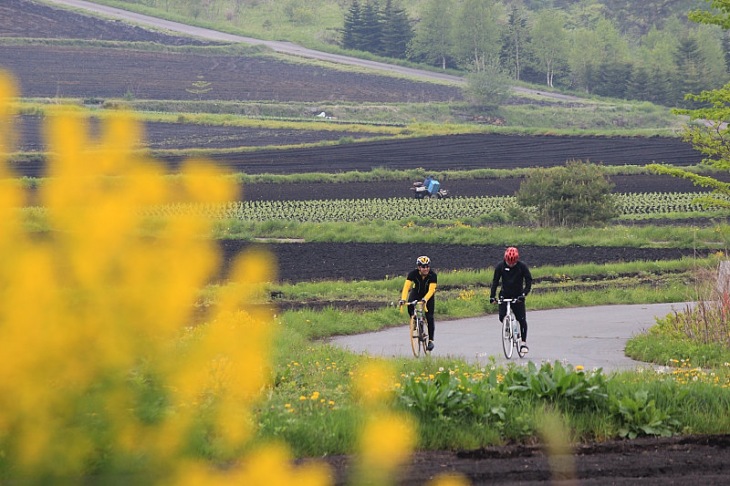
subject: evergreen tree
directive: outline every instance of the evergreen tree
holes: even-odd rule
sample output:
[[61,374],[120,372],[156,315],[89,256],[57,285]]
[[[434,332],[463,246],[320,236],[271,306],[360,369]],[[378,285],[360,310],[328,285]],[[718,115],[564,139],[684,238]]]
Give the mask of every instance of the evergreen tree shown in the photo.
[[674,106],[677,96],[672,90],[671,83],[674,76],[673,66],[668,66],[662,69],[658,68],[651,69],[649,72],[649,78],[651,89],[649,96],[647,100],[654,103],[666,106]]
[[342,46],[343,48],[352,50],[359,49],[362,44],[361,37],[361,28],[362,22],[361,18],[362,14],[360,4],[357,0],[353,0],[348,10],[345,14],[344,21],[344,26],[342,32]]
[[362,33],[361,42],[358,49],[369,52],[379,54],[381,53],[381,45],[383,21],[382,20],[379,5],[377,0],[373,0],[367,2],[362,9],[361,21]]
[[387,0],[383,14],[383,21],[381,41],[382,54],[389,57],[398,58],[405,58],[408,46],[414,35],[410,20],[405,10],[394,4],[393,0]]
[[682,99],[684,93],[698,93],[703,87],[703,72],[702,68],[703,60],[696,40],[690,37],[686,37],[681,39],[675,55],[675,62],[677,69],[675,79],[675,84],[677,91],[677,105],[686,108],[693,107],[692,101]]
[[628,82],[632,69],[629,63],[614,61],[606,61],[599,67],[599,82],[595,88],[594,93],[603,96],[621,98],[625,98],[628,88]]
[[651,92],[649,72],[644,66],[635,66],[631,73],[627,86],[626,97],[630,99],[648,101],[651,97]]

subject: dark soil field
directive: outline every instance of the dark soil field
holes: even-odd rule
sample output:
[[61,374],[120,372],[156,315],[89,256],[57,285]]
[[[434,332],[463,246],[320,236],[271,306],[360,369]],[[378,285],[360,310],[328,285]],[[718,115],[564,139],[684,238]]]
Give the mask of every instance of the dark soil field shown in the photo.
[[[279,266],[279,280],[291,283],[322,280],[377,280],[403,277],[415,267],[415,259],[420,255],[426,254],[431,258],[435,272],[447,270],[478,270],[492,266],[502,258],[504,247],[488,245],[468,245],[436,244],[423,245],[417,244],[352,243],[345,244],[330,243],[266,243],[266,247],[276,255]],[[599,264],[638,261],[676,260],[682,257],[707,256],[708,251],[698,251],[688,248],[584,247],[573,246],[561,247],[521,245],[514,243],[520,247],[521,259],[532,267],[589,263]],[[221,244],[226,262],[251,244],[233,240],[223,240]]]
[[[287,63],[264,55],[212,55],[192,50],[132,49],[119,46],[47,45],[38,42],[0,45],[0,67],[15,74],[24,97],[75,97],[87,100],[127,97],[139,99],[184,100],[199,99],[311,102],[314,114],[320,101],[369,102],[433,102],[460,99],[461,93],[456,88],[377,75],[349,73],[312,65]],[[561,165],[572,158],[611,165],[663,162],[679,165],[696,164],[702,156],[676,138],[527,137],[468,135],[378,142],[346,143],[328,147],[236,153],[211,157],[214,162],[234,172],[271,173],[366,171],[380,166],[396,169],[422,168],[434,171],[483,168],[508,168]],[[578,479],[570,484],[726,484],[730,467],[729,438],[725,436],[688,436],[576,445],[573,475],[551,476],[547,458],[539,447],[526,445],[457,452],[417,452],[398,484],[423,484],[438,473],[461,472],[474,484],[563,484],[560,479]],[[504,248],[487,246],[287,243],[267,243],[279,262],[279,279],[290,282],[329,279],[356,280],[402,278],[419,254],[431,255],[436,271],[485,268],[499,259]],[[209,43],[168,33],[154,32],[118,21],[102,20],[28,0],[0,0],[0,38],[73,39],[144,42],[170,46],[201,46]],[[219,148],[294,144],[338,140],[344,134],[319,131],[233,129],[175,124],[148,124],[146,145],[152,149]],[[390,183],[251,185],[243,188],[243,199],[286,199],[388,197],[409,195],[410,181]],[[574,263],[674,259],[695,254],[692,249],[533,247],[522,245],[523,260],[534,266]],[[616,192],[697,191],[688,183],[663,176],[614,176]],[[512,194],[519,186],[519,179],[441,182],[455,196]],[[26,151],[43,151],[36,120],[25,116],[20,122],[19,146]],[[337,474],[337,484],[343,484],[350,466],[348,457],[328,457]],[[20,175],[43,176],[43,162],[14,165]],[[223,240],[224,261],[228,261],[249,244]],[[212,90],[200,96],[187,91],[199,77],[211,83]],[[164,160],[174,173],[181,159]],[[357,140],[362,135],[347,132],[346,136]]]
[[[400,169],[424,169],[428,171],[487,169],[504,169],[558,166],[572,160],[579,160],[607,165],[643,165],[655,162],[680,166],[695,165],[704,158],[692,146],[676,138],[605,137],[585,136],[528,136],[489,134],[463,134],[415,138],[366,141],[291,149],[269,149],[213,154],[206,157],[215,164],[231,172],[281,174],[320,172],[333,173],[352,171],[369,171],[375,168]],[[321,140],[342,136],[317,131],[306,135],[301,131],[268,131],[240,129],[239,134],[232,128],[199,126],[200,134],[190,135],[192,128],[189,124],[179,132],[188,134],[187,139],[169,133],[174,129],[167,124],[152,124],[146,127],[150,144],[168,148],[190,148],[189,140],[214,141],[218,148],[229,146],[239,147],[249,139],[255,145],[257,139],[286,145],[308,137]],[[44,174],[44,162],[36,160],[15,165],[14,169],[21,175],[38,177]],[[37,129],[21,130],[24,138],[20,143],[27,148],[43,146]],[[156,157],[166,163],[171,173],[175,172],[187,157],[181,156]]]

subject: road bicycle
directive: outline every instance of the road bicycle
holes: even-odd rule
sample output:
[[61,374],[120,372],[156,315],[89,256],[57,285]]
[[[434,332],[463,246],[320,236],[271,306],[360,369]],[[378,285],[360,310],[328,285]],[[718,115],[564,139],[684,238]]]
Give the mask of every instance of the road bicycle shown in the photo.
[[511,306],[514,303],[518,302],[518,299],[508,299],[500,298],[498,301],[499,304],[503,303],[507,304],[506,314],[502,322],[502,342],[504,354],[507,359],[511,359],[514,350],[516,349],[520,358],[524,357],[526,353],[521,346],[521,336],[520,325],[513,312]]
[[424,302],[417,300],[412,301],[405,304],[414,306],[414,312],[409,324],[409,332],[411,347],[415,357],[419,357],[422,351],[426,355],[431,354],[427,347],[428,343],[428,336],[427,325],[424,313]]

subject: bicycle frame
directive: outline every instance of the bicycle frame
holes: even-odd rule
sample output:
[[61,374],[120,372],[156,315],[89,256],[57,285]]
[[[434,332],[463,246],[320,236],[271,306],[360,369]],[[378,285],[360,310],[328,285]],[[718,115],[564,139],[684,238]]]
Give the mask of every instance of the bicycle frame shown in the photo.
[[521,334],[520,325],[512,310],[512,304],[518,302],[518,299],[508,299],[500,298],[498,301],[499,304],[506,303],[507,307],[505,316],[502,322],[501,330],[502,336],[502,341],[504,354],[507,359],[511,359],[514,350],[516,349],[519,356],[523,358],[525,353],[521,350],[520,342]]
[[427,326],[424,314],[423,303],[415,299],[414,301],[405,303],[408,305],[414,305],[414,312],[409,323],[409,333],[412,350],[415,357],[419,357],[422,351],[425,354],[430,354],[427,348],[428,338]]

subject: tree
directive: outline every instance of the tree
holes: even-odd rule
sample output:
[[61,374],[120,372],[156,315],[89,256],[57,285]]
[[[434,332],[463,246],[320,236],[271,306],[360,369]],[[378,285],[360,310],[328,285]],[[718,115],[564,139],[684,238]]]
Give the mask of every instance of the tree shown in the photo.
[[512,76],[516,80],[520,80],[525,54],[525,46],[528,42],[529,32],[527,21],[527,17],[525,11],[514,4],[510,10],[507,19],[507,25],[502,43],[503,48],[502,55],[504,62]]
[[693,6],[696,2],[689,0],[602,0],[608,12],[610,12],[617,25],[622,26],[623,33],[637,38],[645,34],[654,26],[661,27],[662,21],[674,15],[683,15],[689,6]]
[[637,66],[632,71],[627,86],[626,97],[630,99],[639,100],[649,100],[651,97],[651,90],[649,73],[646,68],[642,66]]
[[498,58],[501,50],[501,28],[498,22],[501,11],[501,5],[495,0],[464,0],[458,12],[454,26],[454,52],[460,65],[472,71],[478,72],[484,70],[486,66]]
[[537,15],[531,33],[531,45],[540,67],[546,78],[546,84],[552,88],[554,85],[554,77],[560,63],[565,61],[567,48],[566,37],[564,29],[564,17],[562,13],[556,10],[542,10]]
[[[704,107],[693,109],[674,109],[675,114],[687,115],[692,123],[688,124],[683,134],[683,139],[689,142],[699,151],[707,156],[704,160],[705,163],[719,170],[730,171],[730,133],[727,122],[730,118],[730,82],[719,89],[704,91],[699,94],[686,94],[688,99],[704,103]],[[698,198],[699,202],[722,207],[730,207],[730,203],[720,196],[730,195],[730,184],[709,176],[702,176],[689,171],[660,164],[652,164],[647,168],[661,174],[666,174],[691,180],[694,184],[712,189],[709,195]],[[696,22],[718,25],[725,29],[730,29],[730,0],[709,0],[715,10],[711,12],[693,12],[689,17]]]
[[[704,61],[701,56],[698,44],[695,39],[686,36],[680,40],[677,50],[675,52],[675,64],[677,67],[677,75],[674,84],[679,93],[698,92],[702,89],[703,82],[702,79],[704,73],[702,68]],[[692,107],[691,100],[686,97],[684,102],[679,100],[680,106],[685,107]]]
[[619,98],[626,98],[632,70],[632,65],[628,63],[616,61],[606,61],[599,66],[599,70],[598,81],[593,92],[598,95],[603,96]]
[[711,10],[700,10],[692,11],[688,14],[688,18],[693,21],[700,24],[717,25],[721,27],[725,30],[730,30],[730,0],[704,0],[710,4]]
[[361,15],[362,16],[360,3],[356,0],[353,0],[349,8],[344,17],[344,26],[342,32],[342,45],[344,49],[359,50],[363,44],[362,39]]
[[410,19],[404,9],[394,4],[393,0],[387,0],[384,10],[381,43],[382,54],[389,57],[398,58],[405,58],[408,46],[414,34]]
[[454,0],[429,0],[424,9],[421,21],[415,26],[415,35],[408,49],[408,58],[415,60],[421,60],[427,63],[441,65],[441,69],[446,69],[447,64],[452,57],[453,41],[451,36],[452,30],[452,20],[451,13],[454,4]]
[[361,23],[362,29],[361,44],[360,49],[369,52],[381,54],[382,22],[380,10],[377,0],[373,0],[366,3],[362,9],[361,14]]
[[494,62],[487,66],[482,71],[469,73],[466,78],[466,84],[463,90],[465,99],[475,107],[490,108],[496,108],[506,100],[510,94],[510,78],[501,68],[498,63]]
[[565,166],[559,167],[534,169],[522,183],[517,194],[517,202],[522,206],[537,207],[542,224],[549,226],[567,226],[603,224],[617,215],[615,203],[611,193],[613,185],[599,165],[579,161],[569,161]]
[[615,25],[604,17],[598,17],[591,28],[579,28],[574,32],[568,58],[574,86],[582,88],[589,92],[607,96],[624,97],[626,90],[626,83],[628,76],[626,69],[629,49],[626,42],[621,36]]

